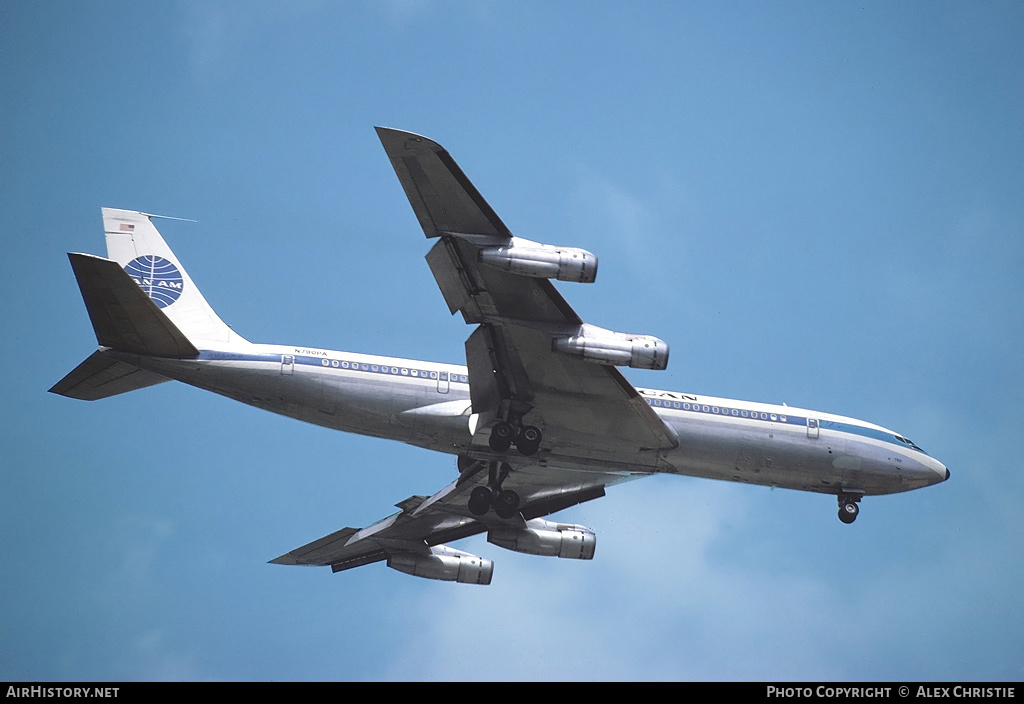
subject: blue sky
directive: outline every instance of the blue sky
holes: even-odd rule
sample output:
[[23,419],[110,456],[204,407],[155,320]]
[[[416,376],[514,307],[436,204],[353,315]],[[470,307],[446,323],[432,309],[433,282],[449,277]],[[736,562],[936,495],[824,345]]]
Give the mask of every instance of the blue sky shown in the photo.
[[[0,7],[0,316],[11,353],[0,406],[0,551],[0,680],[490,679],[1019,680],[1024,676],[1024,526],[1019,452],[1024,413],[1024,53],[1021,3],[537,3],[397,1],[389,2],[102,2],[5,2]],[[449,315],[423,259],[428,247],[373,130],[374,124],[418,131],[444,144],[515,234],[587,249],[602,258],[596,285],[559,287],[584,318],[605,328],[658,335],[673,347],[668,371],[628,373],[636,385],[803,406],[870,420],[904,433],[952,469],[951,481],[919,492],[865,500],[856,525],[840,525],[831,497],[677,477],[654,478],[611,489],[607,498],[559,514],[599,532],[594,562],[562,561],[508,553],[477,538],[458,545],[496,560],[494,582],[487,589],[418,580],[376,565],[344,573],[267,565],[267,560],[345,525],[367,525],[408,495],[432,493],[454,477],[453,459],[402,445],[315,428],[172,383],[89,404],[44,393],[95,347],[66,251],[104,252],[100,206],[135,209],[199,220],[161,223],[161,230],[219,315],[249,339],[460,363],[468,327]]]

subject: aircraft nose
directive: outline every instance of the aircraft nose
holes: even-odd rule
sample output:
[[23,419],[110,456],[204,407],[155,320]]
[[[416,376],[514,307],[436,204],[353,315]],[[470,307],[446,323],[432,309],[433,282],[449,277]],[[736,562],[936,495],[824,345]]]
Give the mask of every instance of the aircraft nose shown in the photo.
[[918,480],[924,481],[924,485],[931,485],[944,482],[949,479],[950,473],[947,467],[941,462],[931,457],[919,458],[915,474]]

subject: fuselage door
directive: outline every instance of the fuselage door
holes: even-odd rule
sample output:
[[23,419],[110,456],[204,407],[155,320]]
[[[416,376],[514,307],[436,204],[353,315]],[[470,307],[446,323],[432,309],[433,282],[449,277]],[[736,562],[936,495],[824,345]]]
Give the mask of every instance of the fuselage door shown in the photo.
[[444,394],[448,393],[450,387],[449,374],[446,372],[439,372],[437,380],[437,391]]
[[812,418],[807,418],[807,437],[813,439],[817,439],[819,436],[819,424],[818,419]]
[[294,355],[282,355],[281,366],[281,375],[290,375],[294,373],[294,368],[295,360]]

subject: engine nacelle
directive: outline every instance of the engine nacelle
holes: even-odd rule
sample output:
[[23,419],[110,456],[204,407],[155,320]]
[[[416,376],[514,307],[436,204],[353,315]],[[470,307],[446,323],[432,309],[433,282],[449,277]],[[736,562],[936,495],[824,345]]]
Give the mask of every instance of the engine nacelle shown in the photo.
[[474,584],[489,585],[493,574],[493,562],[489,560],[443,545],[430,547],[430,555],[406,552],[389,555],[386,566],[404,573],[423,578]]
[[669,348],[665,342],[653,336],[618,333],[588,325],[578,335],[553,338],[552,346],[553,350],[585,359],[596,363],[645,369],[662,370],[668,366]]
[[540,247],[508,246],[484,247],[479,250],[479,261],[489,266],[516,274],[538,278],[552,278],[564,281],[590,283],[595,282],[598,262],[595,255],[583,249],[540,245]]
[[543,519],[534,519],[527,522],[525,530],[509,526],[495,526],[488,533],[487,538],[489,542],[512,551],[535,555],[552,556],[571,559],[592,559],[596,548],[596,533],[580,525],[549,522]]

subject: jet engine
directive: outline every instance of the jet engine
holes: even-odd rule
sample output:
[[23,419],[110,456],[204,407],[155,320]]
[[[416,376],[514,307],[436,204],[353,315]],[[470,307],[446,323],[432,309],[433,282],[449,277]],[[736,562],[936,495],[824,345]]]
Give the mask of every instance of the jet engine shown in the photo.
[[430,554],[403,552],[391,554],[387,560],[387,566],[404,573],[423,578],[474,584],[490,585],[493,572],[493,561],[443,545],[430,547]]
[[596,534],[589,529],[579,525],[550,522],[543,519],[533,519],[526,522],[526,528],[518,528],[510,526],[495,526],[488,531],[487,540],[493,544],[514,551],[534,555],[553,556],[572,559],[593,559],[596,545]]
[[664,370],[667,366],[669,351],[668,345],[660,339],[649,335],[638,335],[614,332],[585,324],[578,335],[554,337],[552,345],[553,350],[601,364],[656,370]]
[[538,278],[553,278],[564,281],[590,283],[595,282],[598,263],[597,256],[583,249],[542,245],[538,247],[519,247],[500,246],[484,247],[479,250],[479,261],[487,265],[511,273]]

